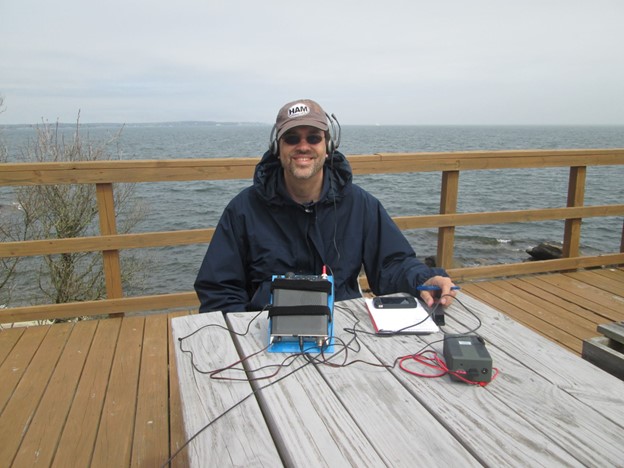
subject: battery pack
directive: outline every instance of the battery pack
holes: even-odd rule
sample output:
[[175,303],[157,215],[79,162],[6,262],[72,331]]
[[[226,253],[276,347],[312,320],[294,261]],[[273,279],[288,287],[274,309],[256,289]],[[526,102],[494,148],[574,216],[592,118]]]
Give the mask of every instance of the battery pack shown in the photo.
[[444,337],[443,350],[444,359],[452,380],[462,381],[461,377],[472,382],[490,382],[492,377],[492,359],[486,348],[483,338],[476,335],[448,335]]
[[285,352],[289,353],[305,351],[310,352],[333,352],[333,278],[328,275],[290,276],[274,276],[271,287],[271,305],[269,309],[269,352]]

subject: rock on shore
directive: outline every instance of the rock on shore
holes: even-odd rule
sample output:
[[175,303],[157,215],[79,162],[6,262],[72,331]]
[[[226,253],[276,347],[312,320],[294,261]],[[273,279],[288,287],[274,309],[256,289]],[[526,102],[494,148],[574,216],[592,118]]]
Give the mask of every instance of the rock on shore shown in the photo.
[[528,249],[525,251],[535,260],[540,260],[557,259],[562,258],[562,247],[554,244],[548,243],[541,243],[536,246]]

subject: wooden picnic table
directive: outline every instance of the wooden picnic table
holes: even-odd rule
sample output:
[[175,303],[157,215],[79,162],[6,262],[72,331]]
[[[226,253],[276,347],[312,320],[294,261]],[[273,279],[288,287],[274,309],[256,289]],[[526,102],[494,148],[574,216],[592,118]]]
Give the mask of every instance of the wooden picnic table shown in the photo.
[[[460,333],[474,327],[477,322],[464,305],[483,322],[477,333],[484,338],[499,376],[486,386],[475,386],[451,380],[448,375],[438,378],[416,377],[392,365],[399,356],[414,354],[431,342],[430,348],[442,353],[442,334],[379,337],[358,332],[356,340],[345,328],[373,331],[363,299],[337,302],[334,313],[336,342],[334,355],[325,354],[328,363],[340,364],[357,361],[347,366],[331,366],[306,357],[266,352],[268,334],[266,313],[203,314],[173,318],[172,323],[186,436],[189,441],[183,451],[191,466],[450,466],[621,466],[624,462],[624,383],[616,378],[480,302],[460,292],[459,299],[447,310],[445,332]],[[348,342],[348,353],[337,343]],[[427,372],[421,366],[413,370]]]

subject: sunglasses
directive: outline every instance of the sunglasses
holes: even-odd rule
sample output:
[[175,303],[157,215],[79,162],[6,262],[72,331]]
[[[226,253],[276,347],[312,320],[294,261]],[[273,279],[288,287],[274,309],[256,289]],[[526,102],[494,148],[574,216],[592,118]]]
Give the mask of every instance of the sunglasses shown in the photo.
[[[300,135],[292,134],[287,134],[282,137],[282,141],[288,145],[294,146],[300,143],[301,139]],[[323,139],[323,136],[319,134],[312,134],[305,137],[306,142],[311,145],[315,145],[320,143]]]

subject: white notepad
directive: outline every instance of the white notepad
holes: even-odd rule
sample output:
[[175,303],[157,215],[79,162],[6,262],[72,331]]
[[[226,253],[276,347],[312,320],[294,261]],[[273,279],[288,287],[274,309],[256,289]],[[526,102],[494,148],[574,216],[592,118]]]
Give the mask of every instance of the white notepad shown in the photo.
[[373,327],[376,333],[426,334],[434,333],[440,330],[422,304],[417,300],[417,307],[413,308],[378,308],[374,307],[372,298],[365,299]]

